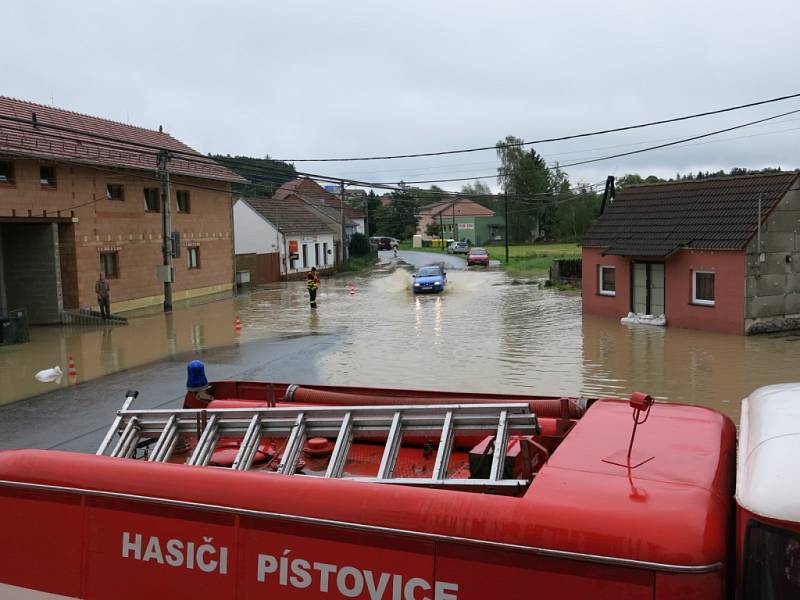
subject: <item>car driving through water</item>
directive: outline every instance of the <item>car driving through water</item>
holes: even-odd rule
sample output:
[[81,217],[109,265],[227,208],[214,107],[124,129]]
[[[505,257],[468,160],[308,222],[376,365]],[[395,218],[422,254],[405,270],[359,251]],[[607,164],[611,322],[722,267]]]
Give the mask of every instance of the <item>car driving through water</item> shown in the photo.
[[414,293],[437,293],[443,291],[447,283],[446,273],[441,265],[428,265],[420,268],[416,273],[412,275],[413,281],[413,289]]
[[489,256],[487,252],[484,248],[475,247],[470,250],[467,256],[467,266],[480,265],[489,266]]

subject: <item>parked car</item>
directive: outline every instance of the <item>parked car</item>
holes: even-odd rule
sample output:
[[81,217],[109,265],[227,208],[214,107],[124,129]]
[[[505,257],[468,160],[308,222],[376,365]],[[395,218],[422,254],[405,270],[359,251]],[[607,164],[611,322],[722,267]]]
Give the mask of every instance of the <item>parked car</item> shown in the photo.
[[395,238],[389,237],[374,236],[370,238],[370,243],[375,246],[379,250],[389,250],[398,249],[400,244],[399,240]]
[[429,265],[420,268],[413,276],[413,289],[414,293],[437,293],[444,290],[447,282],[446,273],[442,267],[438,265]]
[[482,265],[489,266],[489,256],[487,252],[484,248],[476,247],[469,250],[467,257],[467,266],[478,265]]
[[447,249],[447,252],[451,254],[461,253],[465,254],[469,252],[470,247],[468,242],[457,241],[450,244]]

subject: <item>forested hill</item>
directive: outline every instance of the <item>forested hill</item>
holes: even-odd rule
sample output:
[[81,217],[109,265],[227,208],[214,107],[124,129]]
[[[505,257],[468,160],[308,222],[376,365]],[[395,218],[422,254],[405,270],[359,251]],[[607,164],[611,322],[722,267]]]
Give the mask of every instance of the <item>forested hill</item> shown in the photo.
[[732,177],[757,174],[765,174],[787,172],[779,167],[775,168],[771,167],[760,169],[751,169],[734,167],[730,171],[720,170],[714,172],[710,171],[699,171],[695,173],[682,174],[678,173],[674,178],[665,179],[652,175],[645,177],[635,173],[627,174],[617,178],[615,184],[618,189],[629,185],[635,185],[653,183],[662,183],[686,181],[699,180],[714,178]]
[[208,155],[213,159],[238,174],[250,180],[253,184],[234,184],[233,191],[246,196],[272,196],[275,190],[284,183],[296,178],[296,170],[292,164],[273,160],[268,156],[262,159],[244,156],[216,155]]

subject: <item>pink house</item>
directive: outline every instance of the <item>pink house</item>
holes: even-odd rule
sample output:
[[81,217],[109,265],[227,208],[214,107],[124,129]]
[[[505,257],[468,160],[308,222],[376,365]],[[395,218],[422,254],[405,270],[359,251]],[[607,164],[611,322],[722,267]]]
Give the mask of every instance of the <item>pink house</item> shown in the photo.
[[630,312],[665,317],[668,325],[745,335],[800,327],[800,176],[795,172],[625,187],[582,239],[583,311],[620,319]]

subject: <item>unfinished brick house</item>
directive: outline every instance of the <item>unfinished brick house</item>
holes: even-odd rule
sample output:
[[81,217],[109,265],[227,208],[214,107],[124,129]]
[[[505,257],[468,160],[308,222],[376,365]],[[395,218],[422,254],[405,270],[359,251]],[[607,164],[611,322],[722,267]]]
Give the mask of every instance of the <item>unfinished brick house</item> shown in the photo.
[[746,334],[800,328],[800,175],[795,172],[625,187],[613,203],[594,223],[582,240],[583,311],[618,318],[631,313],[665,316],[667,325],[737,334]]
[[172,230],[179,237],[173,300],[230,291],[234,285],[231,183],[246,181],[168,134],[15,99],[0,97],[0,313],[25,307],[32,323],[59,323],[63,309],[97,306],[94,285],[101,269],[111,283],[111,312],[122,312],[163,302],[163,285],[156,276],[156,267],[162,263],[162,220],[157,163],[159,148],[173,152],[170,162]]

